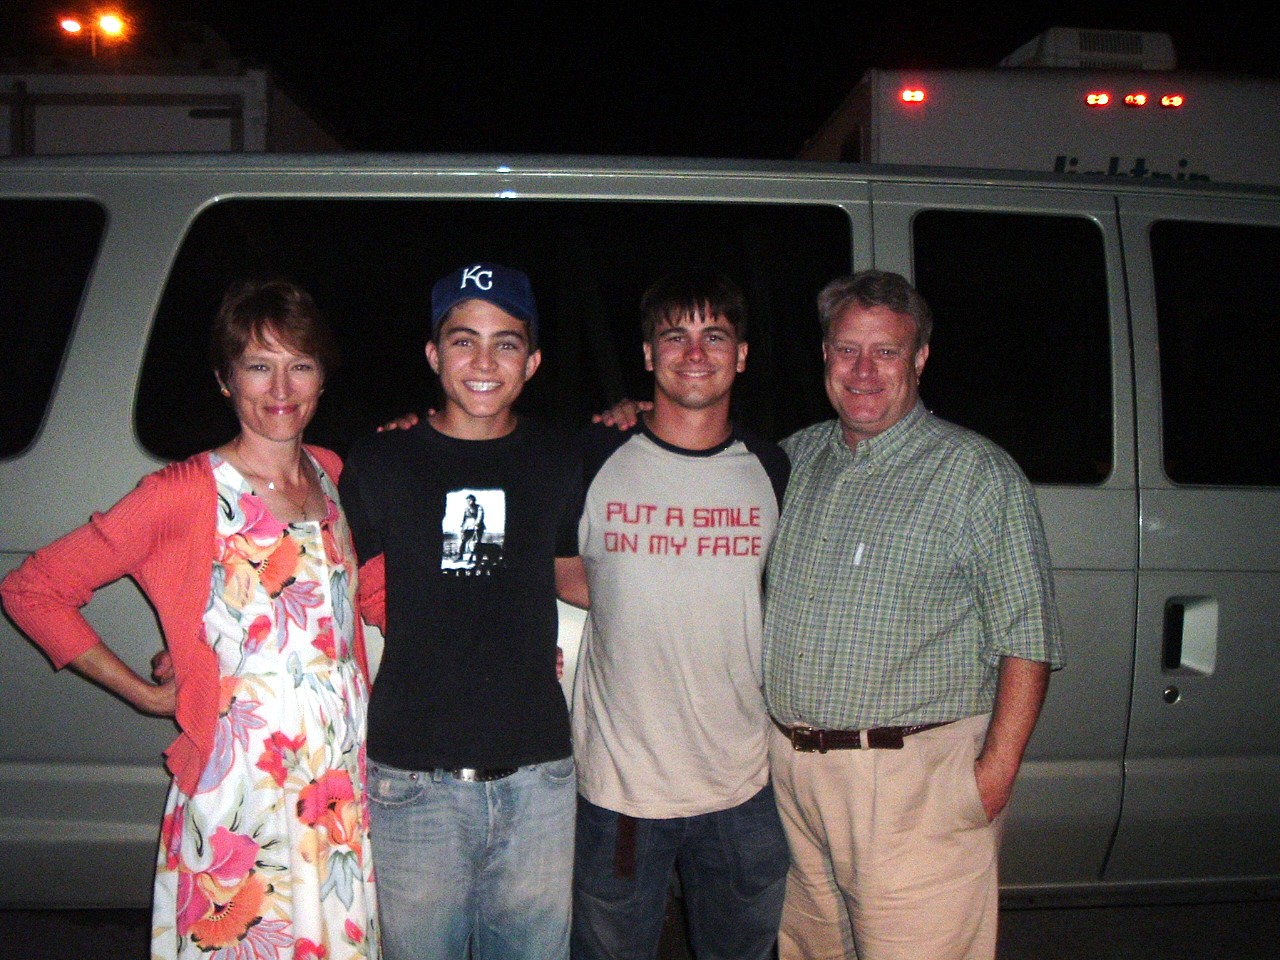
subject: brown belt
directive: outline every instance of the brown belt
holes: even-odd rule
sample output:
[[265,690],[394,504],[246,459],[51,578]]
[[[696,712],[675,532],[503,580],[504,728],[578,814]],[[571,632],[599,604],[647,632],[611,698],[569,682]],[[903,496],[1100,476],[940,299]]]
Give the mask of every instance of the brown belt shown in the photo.
[[866,748],[871,749],[902,749],[905,737],[928,730],[944,726],[955,721],[934,722],[905,726],[870,728],[865,730],[821,730],[805,726],[788,727],[774,720],[775,725],[791,743],[795,751],[824,753],[829,750],[858,749]]

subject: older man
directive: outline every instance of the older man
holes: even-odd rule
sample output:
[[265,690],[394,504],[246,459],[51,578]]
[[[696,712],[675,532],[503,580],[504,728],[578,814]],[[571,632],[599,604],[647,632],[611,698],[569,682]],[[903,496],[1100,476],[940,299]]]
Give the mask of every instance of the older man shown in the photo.
[[918,400],[919,381],[929,355],[930,310],[902,276],[869,270],[828,284],[819,297],[827,393],[839,417],[803,430],[783,442],[793,469],[768,567],[764,653],[766,699],[777,728],[770,749],[771,769],[792,856],[780,941],[782,959],[858,956],[861,960],[994,957],[996,939],[998,850],[1006,805],[1061,649],[1046,543],[1031,486],[1008,454],[978,435],[933,417]]

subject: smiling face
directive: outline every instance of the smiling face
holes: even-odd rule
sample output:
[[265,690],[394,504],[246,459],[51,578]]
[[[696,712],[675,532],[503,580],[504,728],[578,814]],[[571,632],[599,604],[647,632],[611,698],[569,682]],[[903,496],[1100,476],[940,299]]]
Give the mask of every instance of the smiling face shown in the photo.
[[314,415],[323,388],[324,372],[316,357],[297,352],[280,341],[268,330],[262,339],[252,339],[238,358],[232,361],[226,378],[219,377],[220,384],[228,392],[243,433],[266,440],[280,442],[297,441]]
[[444,409],[432,419],[433,426],[449,435],[470,439],[484,439],[503,436],[516,426],[512,407],[526,383],[540,365],[540,351],[529,351],[528,325],[485,300],[473,299],[456,305],[441,324],[435,338],[425,346],[428,362],[440,378],[445,398]]
[[727,405],[734,380],[745,368],[748,345],[739,340],[732,325],[720,315],[706,316],[700,312],[680,317],[657,327],[652,341],[643,345],[646,369],[655,374],[655,404],[671,404],[686,410],[702,410],[721,404]]
[[852,449],[860,441],[874,437],[898,423],[916,405],[920,377],[928,356],[928,345],[916,349],[916,323],[910,315],[896,312],[884,306],[865,307],[855,303],[846,309],[831,323],[823,347],[826,392],[839,417],[845,441]]

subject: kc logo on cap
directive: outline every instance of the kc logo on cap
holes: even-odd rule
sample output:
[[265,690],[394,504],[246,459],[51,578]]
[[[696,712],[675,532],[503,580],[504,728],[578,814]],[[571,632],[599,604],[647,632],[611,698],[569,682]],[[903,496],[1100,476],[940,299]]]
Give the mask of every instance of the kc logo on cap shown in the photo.
[[529,324],[531,342],[536,343],[538,318],[538,312],[530,280],[522,271],[491,262],[480,262],[458,268],[437,282],[432,289],[432,336],[453,307],[466,300],[479,299],[491,303],[516,318]]
[[481,263],[474,266],[462,269],[461,274],[460,288],[465,288],[469,282],[473,284],[480,290],[487,291],[492,288],[493,280],[493,271],[485,268]]

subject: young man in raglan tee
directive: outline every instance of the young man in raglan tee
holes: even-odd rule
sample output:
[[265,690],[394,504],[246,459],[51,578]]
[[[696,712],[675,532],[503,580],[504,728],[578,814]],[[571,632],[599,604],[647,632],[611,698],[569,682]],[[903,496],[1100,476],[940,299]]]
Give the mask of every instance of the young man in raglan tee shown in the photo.
[[432,332],[425,353],[443,388],[443,408],[415,427],[364,437],[351,448],[339,489],[360,558],[361,600],[385,634],[385,650],[370,704],[368,751],[372,828],[386,960],[568,958],[575,791],[567,710],[556,672],[557,588],[580,597],[576,535],[580,478],[574,438],[515,414],[512,407],[539,364],[536,303],[526,275],[498,264],[480,263],[455,270],[432,288]]
[[642,302],[645,366],[655,374],[653,412],[627,433],[600,426],[588,431],[584,459],[585,501],[578,535],[592,600],[574,687],[573,734],[579,781],[573,936],[574,960],[651,958],[658,947],[671,871],[678,868],[696,957],[741,960],[770,957],[778,929],[789,858],[767,771],[768,717],[761,690],[761,578],[789,468],[782,450],[732,425],[730,390],[747,357],[743,295],[727,277],[698,271],[668,276],[649,289]]

